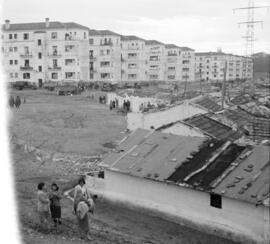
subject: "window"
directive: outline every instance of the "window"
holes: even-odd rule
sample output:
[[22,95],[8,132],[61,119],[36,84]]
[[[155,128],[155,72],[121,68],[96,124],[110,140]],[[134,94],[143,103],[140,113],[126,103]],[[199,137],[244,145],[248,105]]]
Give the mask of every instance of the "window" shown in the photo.
[[9,47],[9,52],[13,52],[13,48],[11,47]]
[[210,194],[210,206],[217,208],[222,208],[222,197],[220,195],[216,194]]
[[175,67],[168,67],[168,70],[175,70]]
[[13,65],[13,60],[9,60],[9,64],[12,65]]
[[24,47],[25,54],[29,54],[29,47]]
[[2,33],[1,37],[2,41],[4,39],[4,35]]
[[29,34],[28,33],[24,33],[23,35],[23,39],[26,40],[30,39],[29,38]]
[[110,54],[110,50],[108,48],[106,52],[107,54],[108,56]]
[[58,73],[55,72],[51,74],[51,78],[54,79],[58,79]]
[[69,79],[73,78],[74,80],[75,76],[75,72],[66,72],[65,74],[65,78]]
[[38,66],[38,71],[41,72],[42,72],[42,66]]
[[90,39],[89,40],[89,44],[92,45],[94,44],[94,39],[92,38]]
[[38,54],[38,58],[41,59],[42,59],[42,53],[39,52]]
[[18,60],[14,60],[14,64],[17,65],[18,64]]
[[52,51],[54,56],[55,56],[59,53],[58,52],[57,46],[52,46]]
[[134,63],[129,63],[128,66],[129,69],[136,68],[138,66]]
[[38,39],[38,46],[41,46],[42,42],[42,40],[40,39]]
[[30,65],[30,64],[29,60],[26,59],[24,63],[25,68],[26,67],[29,67]]
[[136,76],[138,75],[134,74],[128,74],[128,79],[136,79]]
[[133,58],[137,57],[137,54],[135,53],[128,53],[128,58]]
[[18,78],[18,73],[15,73],[15,78]]
[[188,64],[189,62],[189,60],[184,60],[183,59],[182,64]]
[[9,76],[11,78],[13,78],[13,73],[10,73]]
[[67,66],[71,65],[75,65],[76,61],[75,63],[75,59],[65,59],[65,65]]
[[90,73],[90,79],[94,79],[94,74],[92,73]]
[[169,74],[168,79],[175,79],[175,75],[170,75]]
[[157,56],[150,56],[149,60],[152,61],[158,61],[159,59],[159,57]]
[[104,61],[100,62],[100,67],[110,67],[110,62],[108,61]]
[[14,39],[17,39],[17,34],[14,34]]
[[4,47],[2,47],[2,53],[6,52],[5,51]]
[[101,77],[102,79],[106,79],[110,78],[110,73],[101,73]]
[[23,73],[23,79],[30,79],[30,73]]
[[156,74],[151,74],[150,77],[150,79],[158,79],[158,75]]
[[84,39],[86,39],[86,32],[84,32]]
[[53,59],[52,62],[53,60],[53,67],[57,67],[58,66],[58,62],[57,59]]
[[13,39],[13,34],[9,34],[9,38],[10,40]]
[[65,48],[65,52],[69,52],[73,50],[75,47],[74,45],[66,45]]
[[13,47],[13,51],[16,52],[17,52],[18,48],[17,47]]
[[57,32],[52,32],[51,35],[51,39],[57,39]]

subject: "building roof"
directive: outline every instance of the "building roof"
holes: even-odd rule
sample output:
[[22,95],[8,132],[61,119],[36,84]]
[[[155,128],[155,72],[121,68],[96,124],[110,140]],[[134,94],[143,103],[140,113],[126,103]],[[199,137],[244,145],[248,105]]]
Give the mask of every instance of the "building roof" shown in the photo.
[[103,165],[122,172],[130,174],[135,176],[148,178],[154,180],[163,181],[169,177],[174,172],[175,168],[179,166],[193,151],[197,151],[205,138],[194,137],[190,137],[189,140],[185,137],[168,134],[159,132],[149,131],[141,129],[138,129],[125,139],[119,146],[119,152],[114,152],[104,159]]
[[93,29],[89,30],[89,35],[92,36],[109,36],[107,35],[112,36],[120,36],[120,34],[113,32],[109,30],[96,30]]
[[232,103],[236,105],[242,105],[248,103],[252,101],[254,101],[254,99],[248,94],[243,94],[239,95],[235,97],[231,100]]
[[33,30],[33,31],[37,30],[56,29],[74,29],[72,28],[86,29],[88,30],[89,28],[85,26],[78,24],[74,22],[65,22],[51,21],[49,22],[49,26],[47,29],[46,24],[46,23],[45,21],[43,22],[24,23],[20,23],[10,24],[9,30],[5,28],[5,24],[2,25],[2,30],[7,31]]
[[216,193],[232,198],[240,199],[246,201],[256,203],[262,203],[269,198],[270,184],[270,179],[269,177],[270,173],[269,148],[265,146],[260,145],[246,152],[251,154],[239,162],[239,165],[235,165],[233,170],[228,170],[228,174],[220,183],[216,185],[213,191]]
[[238,132],[233,130],[228,126],[225,125],[220,122],[209,117],[206,115],[200,114],[194,116],[190,118],[185,119],[183,122],[191,126],[199,129],[208,135],[219,140],[226,140],[235,141],[235,140],[240,138],[241,134]]
[[187,47],[180,47],[182,51],[196,51],[194,49]]
[[145,41],[146,45],[163,45],[165,44],[156,40],[147,40]]
[[255,140],[266,140],[264,139],[270,140],[270,119],[260,118],[252,115],[239,107],[238,108],[234,110],[232,109],[228,109],[224,111],[224,116],[236,124],[239,128],[244,128],[242,129],[248,130],[249,134],[248,136],[252,139]]
[[145,41],[145,40],[139,37],[133,35],[129,35],[127,36],[121,35],[121,41],[137,41],[137,40],[141,41]]
[[196,51],[195,56],[214,56],[212,55],[217,56],[224,56],[228,54],[221,52],[197,52]]
[[206,96],[201,96],[203,97],[196,98],[191,102],[202,107],[211,112],[218,112],[223,110],[221,106],[218,104],[212,99]]
[[180,49],[180,47],[174,44],[165,44],[165,48],[170,49]]
[[161,132],[138,129],[126,137],[113,152],[106,157],[101,164],[110,170],[134,176],[178,185],[184,187],[189,187],[197,190],[216,193],[227,197],[241,200],[257,204],[262,204],[267,205],[269,196],[269,158],[267,146],[243,146],[232,143],[214,139],[210,139],[195,137],[178,136]]

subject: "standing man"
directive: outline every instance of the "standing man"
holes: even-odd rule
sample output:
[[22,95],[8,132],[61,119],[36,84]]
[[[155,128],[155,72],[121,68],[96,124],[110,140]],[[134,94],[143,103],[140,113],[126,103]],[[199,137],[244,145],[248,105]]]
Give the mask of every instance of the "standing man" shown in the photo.
[[38,184],[37,199],[37,209],[39,217],[40,223],[46,228],[48,228],[49,222],[49,206],[50,202],[46,189],[45,183],[42,182]]

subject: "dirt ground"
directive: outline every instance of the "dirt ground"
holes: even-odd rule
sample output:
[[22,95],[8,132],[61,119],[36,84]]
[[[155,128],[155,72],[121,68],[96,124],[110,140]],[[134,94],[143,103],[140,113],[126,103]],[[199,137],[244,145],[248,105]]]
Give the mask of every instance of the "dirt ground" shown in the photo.
[[[117,115],[115,111],[111,111],[105,106],[90,100],[84,95],[69,97],[59,97],[51,93],[37,90],[39,91],[17,91],[12,93],[26,98],[26,103],[22,105],[20,109],[11,109],[10,137],[24,141],[39,149],[56,153],[57,152],[87,156],[100,154],[102,155],[110,150],[108,145],[112,145],[116,141],[121,139],[125,130],[125,117]],[[72,188],[76,183],[78,176],[71,161],[60,160],[56,162],[52,160],[38,160],[35,150],[29,151],[25,149],[24,145],[12,139],[11,148],[16,184],[19,216],[20,217],[22,240],[27,244],[39,243],[44,244],[56,243],[61,244],[82,243],[89,243],[85,240],[81,239],[78,233],[76,219],[72,212],[72,202],[67,198],[62,198],[62,208],[63,224],[56,229],[52,227],[46,229],[39,227],[36,209],[36,183],[43,181],[49,184],[56,181],[62,191]],[[228,244],[233,242],[166,221],[160,218],[150,216],[110,203],[97,199],[95,213],[91,218],[91,233],[94,240],[90,242],[98,244],[105,243],[149,243],[161,244],[198,243],[210,243]]]

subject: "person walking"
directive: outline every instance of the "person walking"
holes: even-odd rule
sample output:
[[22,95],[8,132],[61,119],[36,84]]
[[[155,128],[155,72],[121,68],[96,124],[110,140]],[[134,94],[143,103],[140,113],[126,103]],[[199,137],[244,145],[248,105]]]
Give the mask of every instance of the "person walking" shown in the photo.
[[43,227],[48,228],[49,222],[49,206],[50,200],[49,200],[46,188],[45,183],[42,182],[38,184],[37,189],[38,187],[37,196],[37,209],[40,223]]
[[21,104],[21,100],[19,96],[17,96],[15,102],[16,109],[17,108],[19,108]]
[[80,233],[82,238],[86,238],[85,237],[89,240],[93,240],[90,234],[89,217],[89,212],[91,211],[93,212],[94,205],[91,196],[91,194],[87,192],[87,190],[85,187],[85,182],[84,178],[80,178],[78,182],[78,184],[74,189],[74,211],[77,217],[78,222],[79,230]]
[[57,184],[55,183],[54,182],[51,186],[51,191],[49,195],[50,203],[51,218],[53,219],[54,225],[56,228],[58,223],[59,225],[63,222],[61,222],[61,206],[60,204],[61,196],[59,192],[59,188]]
[[14,97],[11,95],[9,99],[9,105],[12,109],[14,107],[15,103]]

